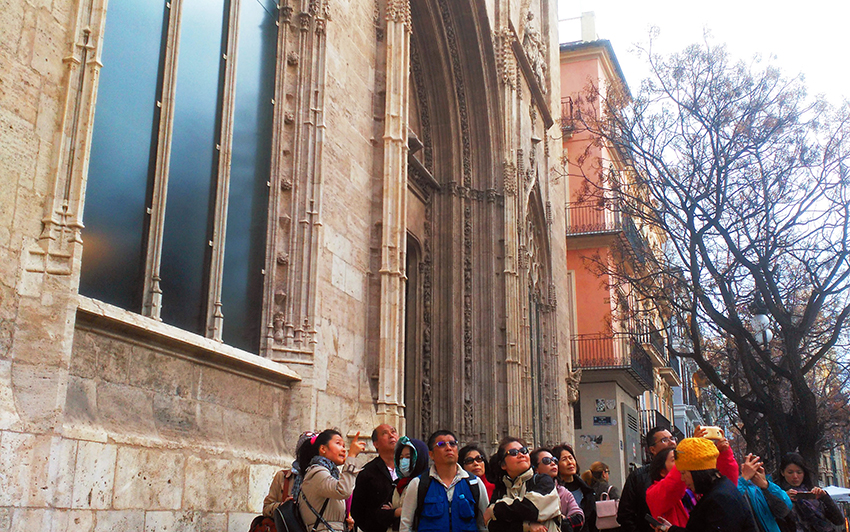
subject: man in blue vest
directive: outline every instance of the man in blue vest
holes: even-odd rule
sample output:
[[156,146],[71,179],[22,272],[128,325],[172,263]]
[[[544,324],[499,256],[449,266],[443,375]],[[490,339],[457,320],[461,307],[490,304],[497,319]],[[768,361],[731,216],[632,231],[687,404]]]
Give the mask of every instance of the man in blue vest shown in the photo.
[[431,467],[422,476],[412,479],[406,488],[403,502],[399,532],[486,532],[483,515],[489,503],[485,486],[478,478],[470,475],[458,465],[458,442],[456,436],[449,430],[438,430],[429,437],[428,444]]

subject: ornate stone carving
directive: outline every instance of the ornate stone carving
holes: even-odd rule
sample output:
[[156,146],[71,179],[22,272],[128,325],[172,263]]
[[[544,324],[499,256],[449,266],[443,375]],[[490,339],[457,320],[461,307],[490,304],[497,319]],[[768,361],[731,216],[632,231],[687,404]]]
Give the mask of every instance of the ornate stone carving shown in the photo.
[[374,3],[373,20],[373,24],[375,28],[376,36],[376,40],[380,42],[384,40],[384,32],[381,14],[381,0],[375,0]]
[[555,284],[550,282],[548,285],[548,302],[551,309],[554,310],[557,306],[557,297]]
[[495,52],[499,77],[502,83],[507,85],[512,88],[516,88],[516,77],[517,67],[516,60],[511,45],[514,38],[513,33],[509,27],[503,27],[502,29],[494,32],[494,36]]
[[526,17],[526,22],[523,39],[523,46],[535,77],[544,95],[548,92],[548,87],[547,78],[548,72],[546,47],[533,21],[534,15],[530,10]]
[[517,193],[517,181],[516,183],[517,171],[516,167],[511,161],[505,161],[503,164],[503,185],[505,196],[515,196]]
[[567,397],[570,404],[576,403],[579,399],[579,384],[581,380],[582,372],[582,368],[577,369],[569,372],[565,379],[567,387]]
[[[275,123],[286,125],[276,129],[272,141],[273,159],[271,173],[278,182],[269,199],[268,241],[270,247],[266,257],[264,288],[267,300],[274,300],[276,306],[262,310],[267,334],[264,355],[283,361],[304,362],[303,357],[313,349],[316,341],[317,283],[319,260],[317,232],[322,224],[322,158],[318,155],[316,130],[324,129],[324,91],[327,44],[324,34],[329,18],[328,3],[323,0],[311,0],[305,4],[299,4],[304,11],[294,11],[288,3],[281,6],[281,19],[291,27],[279,32],[278,50],[284,50],[278,56],[277,72],[280,78],[275,88]],[[299,123],[304,135],[293,135],[292,126]],[[286,318],[281,321],[277,314]]]
[[433,168],[433,155],[431,137],[430,117],[428,101],[424,86],[424,80],[418,48],[416,41],[413,37],[410,43],[410,59],[418,105],[421,131],[418,132],[421,140],[424,146],[424,159],[423,164],[430,172]]
[[462,152],[463,186],[471,187],[471,144],[469,130],[469,121],[462,64],[461,64],[456,32],[453,19],[448,4],[448,0],[438,0],[439,8],[443,21],[450,53],[451,67],[454,79],[454,84],[460,117]]
[[425,217],[423,247],[422,276],[423,302],[423,334],[422,357],[421,406],[420,410],[421,428],[422,434],[429,434],[432,430],[432,388],[431,384],[432,340],[432,302],[433,298],[432,259],[431,247],[432,237],[432,201],[425,204]]
[[293,11],[293,7],[288,4],[286,4],[281,7],[281,18],[283,23],[287,24],[291,23]]
[[412,28],[411,23],[411,18],[410,5],[408,0],[387,0],[386,20],[398,23],[402,23],[409,32]]
[[462,387],[464,391],[464,434],[469,437],[474,433],[473,416],[473,374],[472,365],[473,361],[472,330],[472,208],[467,204],[464,208],[463,215],[464,222],[463,229],[463,349],[464,378]]
[[311,14],[307,12],[303,12],[299,14],[300,29],[305,32],[310,30],[310,23],[312,18]]
[[276,312],[273,317],[273,335],[276,342],[282,342],[284,338],[284,331],[285,317],[282,312]]

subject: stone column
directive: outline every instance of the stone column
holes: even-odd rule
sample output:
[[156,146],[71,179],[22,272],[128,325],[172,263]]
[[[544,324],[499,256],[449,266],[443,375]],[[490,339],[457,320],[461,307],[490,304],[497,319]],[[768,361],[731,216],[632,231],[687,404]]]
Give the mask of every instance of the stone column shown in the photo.
[[404,412],[403,400],[405,285],[407,192],[408,118],[411,19],[408,0],[388,0],[386,14],[386,95],[383,144],[384,148],[380,285],[379,389],[377,401],[379,421],[398,427],[403,424]]
[[[517,91],[517,69],[516,62],[511,46],[513,35],[509,27],[505,26],[495,34],[497,65],[501,84],[504,127],[503,180],[503,188],[505,199],[504,218],[505,230],[504,269],[506,312],[505,337],[506,341],[507,415],[508,435],[520,435],[522,423],[521,405],[525,396],[521,392],[522,372],[520,357],[521,345],[520,333],[521,313],[519,267],[519,239],[517,222],[520,210],[518,191],[517,162],[516,158],[521,151],[516,149],[519,123],[517,119],[519,101]],[[501,434],[501,427],[493,427],[493,434]]]

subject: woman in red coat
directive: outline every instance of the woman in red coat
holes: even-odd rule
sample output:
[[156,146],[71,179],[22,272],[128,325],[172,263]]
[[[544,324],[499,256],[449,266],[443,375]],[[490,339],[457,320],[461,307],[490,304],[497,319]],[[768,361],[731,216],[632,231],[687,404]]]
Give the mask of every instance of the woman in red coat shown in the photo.
[[[654,482],[647,491],[646,500],[652,516],[657,517],[662,517],[675,526],[685,527],[689,517],[689,512],[684,503],[687,488],[680,473],[675,465],[673,449],[666,449],[656,455],[650,464],[649,473]],[[716,466],[720,473],[729,479],[733,484],[737,484],[739,473],[738,465],[736,461],[726,438],[714,441],[720,455],[716,458]],[[698,427],[694,436],[701,437],[704,430]],[[689,493],[687,498],[694,501]]]

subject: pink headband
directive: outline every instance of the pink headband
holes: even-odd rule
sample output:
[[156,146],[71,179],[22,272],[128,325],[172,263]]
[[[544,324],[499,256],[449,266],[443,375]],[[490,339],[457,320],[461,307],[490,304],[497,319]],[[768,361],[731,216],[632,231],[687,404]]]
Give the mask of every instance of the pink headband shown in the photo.
[[314,445],[316,440],[318,436],[318,434],[314,434],[310,439],[311,446],[312,445]]

